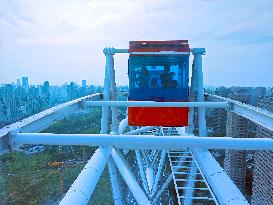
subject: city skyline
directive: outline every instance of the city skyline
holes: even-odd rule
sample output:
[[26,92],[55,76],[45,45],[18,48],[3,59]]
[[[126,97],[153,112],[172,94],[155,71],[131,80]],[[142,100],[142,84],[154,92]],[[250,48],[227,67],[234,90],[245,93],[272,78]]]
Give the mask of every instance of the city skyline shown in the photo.
[[[4,82],[0,81],[0,86],[2,86],[10,84],[16,86],[20,85],[20,87],[24,87],[22,85],[22,78],[28,78],[28,85],[31,87],[32,86],[42,86],[46,81],[49,82],[50,86],[59,86],[68,85],[71,83],[75,83],[75,85],[83,87],[88,86],[103,86],[103,84],[92,84],[89,80],[83,79],[76,81],[66,81],[62,83],[59,83],[53,84],[48,80],[44,79],[46,80],[36,83],[38,84],[29,83],[29,79],[31,81],[28,76],[20,76],[22,77],[12,80],[14,81],[8,82]],[[233,85],[227,86],[223,85],[217,86],[208,85],[204,84],[204,88],[210,89],[215,88],[223,87],[230,88],[234,87],[243,88],[256,88],[263,87],[269,89],[273,88],[272,86],[245,86]],[[83,81],[85,81],[86,86],[83,86]],[[119,86],[128,86],[128,84],[124,85],[116,85]]]
[[[271,25],[273,3],[269,0],[258,2],[249,0],[247,4],[233,0],[228,2],[203,0],[195,1],[173,1],[172,4],[164,0],[158,1],[115,1],[109,0],[105,2],[99,1],[86,1],[75,2],[59,1],[58,5],[54,2],[36,1],[31,0],[22,2],[14,0],[0,2],[1,31],[0,36],[0,82],[10,82],[24,75],[29,76],[30,84],[38,84],[47,80],[55,84],[61,84],[72,81],[80,82],[85,79],[90,83],[96,85],[103,85],[105,58],[102,51],[104,47],[111,46],[118,48],[127,48],[130,40],[188,39],[191,47],[205,47],[208,53],[203,57],[204,79],[205,84],[215,86],[273,86],[273,82],[271,78],[273,74],[273,60],[272,56],[273,50],[273,35],[269,25]],[[127,63],[128,55],[115,55],[116,61],[116,76],[118,85],[127,85]]]

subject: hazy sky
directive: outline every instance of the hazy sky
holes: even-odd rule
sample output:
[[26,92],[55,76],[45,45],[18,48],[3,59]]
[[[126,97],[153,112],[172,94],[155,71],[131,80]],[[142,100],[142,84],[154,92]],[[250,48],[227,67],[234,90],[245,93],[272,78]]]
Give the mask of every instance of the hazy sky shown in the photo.
[[[112,46],[118,48],[128,48],[129,40],[169,40],[188,39],[191,47],[205,47],[208,53],[203,57],[204,80],[205,84],[216,86],[224,85],[229,86],[235,85],[246,86],[273,86],[273,0],[265,0],[165,0],[79,0],[75,1],[63,0],[0,0],[0,82],[11,82],[22,76],[28,76],[30,84],[40,84],[47,80],[52,84],[59,84],[72,81],[80,82],[82,79],[86,79],[88,84],[103,84],[105,59],[102,51],[105,46]],[[127,84],[127,54],[115,54],[116,64],[116,75],[118,84]]]

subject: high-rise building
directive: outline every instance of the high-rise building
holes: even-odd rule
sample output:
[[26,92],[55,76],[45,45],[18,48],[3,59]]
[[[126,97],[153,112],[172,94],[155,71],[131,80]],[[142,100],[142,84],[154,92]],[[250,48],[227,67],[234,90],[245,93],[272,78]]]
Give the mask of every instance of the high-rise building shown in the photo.
[[17,81],[17,87],[21,87],[21,80],[19,79],[17,79],[16,83]]
[[28,77],[22,77],[22,86],[26,91],[27,92],[28,92],[29,86],[28,81]]
[[86,80],[82,80],[82,87],[85,88],[86,88],[87,85]]
[[[244,192],[245,190],[245,186],[246,164],[246,155],[245,151],[227,150],[225,152],[224,168],[227,173],[240,190]],[[230,111],[228,111],[227,116],[226,133],[226,137],[243,138],[249,137],[248,136],[248,125],[249,121],[247,119],[240,116]],[[244,103],[249,103],[249,95],[243,90],[233,87],[234,91],[229,96],[229,98],[240,101]]]
[[[224,168],[227,173],[229,176],[241,191],[245,191],[245,185],[246,163],[246,156],[245,151],[230,150],[226,150],[225,153]],[[230,111],[228,111],[227,116],[227,120],[226,137],[242,138],[246,137],[247,133],[247,120],[244,118],[235,114]]]
[[[256,151],[254,157],[255,155],[254,162],[254,169],[253,174],[252,193],[251,204],[254,205],[272,205],[273,203],[273,184],[272,186],[273,180],[273,151]],[[273,97],[265,97],[258,99],[258,107],[260,107],[270,111],[271,112],[273,112]],[[257,137],[262,138],[273,138],[273,131],[271,131],[261,126],[257,126]]]

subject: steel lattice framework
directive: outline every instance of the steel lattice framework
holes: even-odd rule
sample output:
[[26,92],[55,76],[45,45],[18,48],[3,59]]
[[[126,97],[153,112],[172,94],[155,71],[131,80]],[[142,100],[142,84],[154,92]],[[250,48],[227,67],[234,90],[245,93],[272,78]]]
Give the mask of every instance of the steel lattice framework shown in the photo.
[[[167,189],[169,182],[174,181],[178,204],[223,204],[228,205],[249,204],[243,195],[208,150],[213,149],[256,150],[273,150],[273,140],[268,138],[242,138],[206,137],[206,131],[205,108],[220,108],[227,109],[260,125],[272,131],[273,127],[273,114],[264,110],[232,100],[216,96],[207,95],[206,102],[203,87],[202,57],[205,53],[205,48],[193,48],[190,52],[194,55],[190,92],[190,102],[181,102],[117,101],[117,96],[115,80],[114,60],[113,56],[118,53],[128,53],[127,49],[104,48],[104,53],[106,57],[104,92],[80,98],[54,107],[6,127],[0,129],[0,154],[16,149],[22,145],[27,144],[62,145],[77,145],[100,146],[89,161],[62,200],[59,204],[88,204],[97,183],[106,165],[108,166],[113,195],[113,200],[116,205],[125,204],[125,197],[121,189],[118,173],[122,176],[137,204],[162,204],[162,193]],[[189,126],[173,128],[161,127],[138,127],[126,133],[123,133],[128,126],[128,117],[119,122],[117,116],[117,106],[134,107],[189,107]],[[94,106],[102,106],[101,130],[100,134],[61,134],[37,133],[55,122],[78,110],[85,109]],[[138,170],[137,175],[132,171],[131,166],[126,159],[127,150],[133,150]],[[193,135],[195,107],[197,108],[198,120],[198,136]],[[111,128],[108,127],[111,115]]]

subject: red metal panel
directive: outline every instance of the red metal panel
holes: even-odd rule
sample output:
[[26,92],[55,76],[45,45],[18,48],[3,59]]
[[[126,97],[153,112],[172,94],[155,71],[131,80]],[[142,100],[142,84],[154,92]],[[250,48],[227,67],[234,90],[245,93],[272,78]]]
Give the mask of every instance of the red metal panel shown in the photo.
[[188,108],[166,107],[129,107],[128,110],[128,124],[131,126],[168,126],[172,127],[177,126],[187,126],[188,124]]
[[184,52],[188,52],[190,51],[188,41],[186,40],[173,40],[171,41],[130,41],[129,44],[129,52],[154,52],[167,51]]

